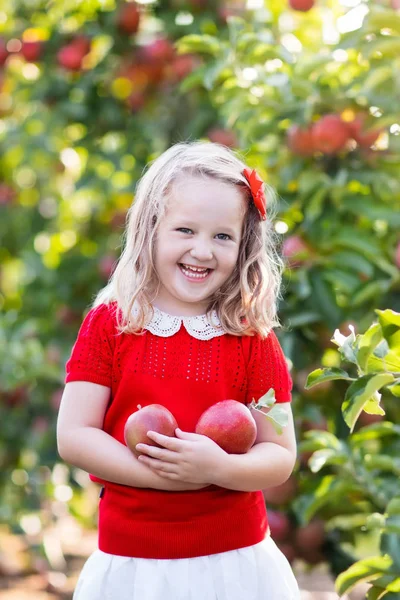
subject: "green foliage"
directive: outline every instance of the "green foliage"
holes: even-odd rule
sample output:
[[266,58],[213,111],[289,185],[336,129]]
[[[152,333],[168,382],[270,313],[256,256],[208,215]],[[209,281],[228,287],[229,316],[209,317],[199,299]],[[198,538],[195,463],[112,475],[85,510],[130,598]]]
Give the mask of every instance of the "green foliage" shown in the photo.
[[[358,525],[379,533],[381,555],[361,559],[340,574],[337,580],[337,591],[341,595],[349,591],[360,581],[372,583],[367,598],[377,598],[399,591],[400,571],[400,497],[399,493],[400,461],[398,454],[400,443],[400,427],[390,422],[383,421],[362,429],[344,441],[327,432],[310,431],[301,447],[313,453],[309,461],[310,470],[316,474],[329,465],[334,468],[335,476],[331,473],[322,477],[313,493],[300,499],[302,512],[307,520],[325,505],[332,505],[342,493],[354,499],[354,510],[358,512]],[[342,359],[356,374],[352,379],[346,371],[339,369],[319,369],[310,374],[307,386],[311,387],[332,378],[353,382],[347,388],[342,408],[342,413],[347,424],[353,430],[362,410],[369,414],[382,415],[385,411],[380,407],[381,393],[397,388],[399,380],[400,338],[400,314],[390,310],[377,310],[378,320],[363,334],[355,335],[354,331],[347,337],[336,331],[333,339],[338,346]]]

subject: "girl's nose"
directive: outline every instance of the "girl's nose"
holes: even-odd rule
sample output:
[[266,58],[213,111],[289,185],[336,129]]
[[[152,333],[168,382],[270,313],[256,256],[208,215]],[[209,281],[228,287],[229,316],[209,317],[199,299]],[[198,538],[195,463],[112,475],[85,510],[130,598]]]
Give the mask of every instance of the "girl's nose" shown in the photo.
[[190,255],[195,259],[199,261],[208,261],[213,258],[213,254],[210,245],[204,242],[200,242],[199,239],[193,246],[190,251]]

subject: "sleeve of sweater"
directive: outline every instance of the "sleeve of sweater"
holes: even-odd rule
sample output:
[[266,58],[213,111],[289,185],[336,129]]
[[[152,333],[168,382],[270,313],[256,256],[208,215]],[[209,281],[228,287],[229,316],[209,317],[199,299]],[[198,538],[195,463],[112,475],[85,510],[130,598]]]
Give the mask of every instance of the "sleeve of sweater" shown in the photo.
[[113,353],[115,342],[116,330],[113,306],[102,304],[90,310],[84,319],[79,331],[76,341],[72,349],[70,357],[66,364],[66,370],[65,383],[76,381],[87,381],[112,388],[112,380]]
[[276,403],[283,403],[291,401],[291,391],[293,385],[287,362],[275,333],[271,330],[268,336],[263,339],[257,335],[246,339],[250,345],[248,367],[247,366],[248,379],[247,402],[250,403],[253,398],[257,401],[262,396],[271,388],[275,390]]

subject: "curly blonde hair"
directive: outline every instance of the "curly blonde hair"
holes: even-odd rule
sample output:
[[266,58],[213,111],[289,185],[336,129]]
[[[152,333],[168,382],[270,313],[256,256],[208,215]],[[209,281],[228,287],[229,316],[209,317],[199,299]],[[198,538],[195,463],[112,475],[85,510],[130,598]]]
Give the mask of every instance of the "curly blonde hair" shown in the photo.
[[[283,263],[277,251],[276,237],[271,218],[275,201],[274,191],[264,183],[267,200],[268,217],[266,221],[261,220],[252,200],[249,185],[243,174],[246,165],[235,152],[219,144],[196,141],[175,144],[149,165],[138,184],[135,199],[128,212],[126,228],[124,234],[124,247],[117,265],[108,283],[97,295],[92,306],[116,302],[118,308],[117,315],[118,331],[126,333],[141,334],[145,324],[152,315],[152,301],[156,298],[159,281],[155,268],[154,252],[156,236],[160,222],[164,215],[168,198],[168,192],[175,180],[184,173],[211,177],[239,187],[247,201],[237,266],[228,279],[209,301],[207,316],[215,309],[225,331],[234,335],[250,335],[258,332],[264,338],[272,328],[279,325],[277,317],[277,302],[279,298]],[[140,309],[134,318],[132,309],[134,305]]]

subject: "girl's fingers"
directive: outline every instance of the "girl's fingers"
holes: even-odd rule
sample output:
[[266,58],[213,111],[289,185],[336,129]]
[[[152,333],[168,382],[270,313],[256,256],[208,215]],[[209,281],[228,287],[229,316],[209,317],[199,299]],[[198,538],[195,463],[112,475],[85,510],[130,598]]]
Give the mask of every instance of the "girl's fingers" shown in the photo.
[[145,464],[149,467],[159,472],[167,473],[169,474],[176,473],[176,466],[171,463],[165,462],[142,455],[138,457],[139,461]]
[[175,453],[165,449],[145,444],[136,444],[136,448],[138,451],[143,453],[154,458],[168,462],[174,462],[174,457],[176,457]]
[[175,437],[166,436],[157,432],[153,431],[148,431],[147,434],[148,437],[163,447],[173,451],[177,451],[181,449],[184,442]]

